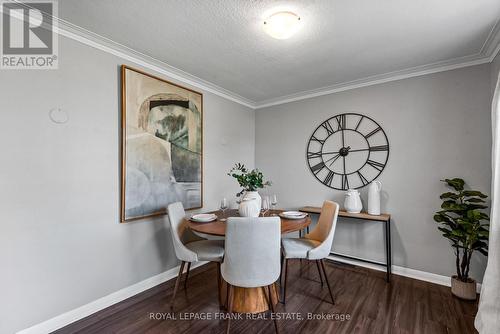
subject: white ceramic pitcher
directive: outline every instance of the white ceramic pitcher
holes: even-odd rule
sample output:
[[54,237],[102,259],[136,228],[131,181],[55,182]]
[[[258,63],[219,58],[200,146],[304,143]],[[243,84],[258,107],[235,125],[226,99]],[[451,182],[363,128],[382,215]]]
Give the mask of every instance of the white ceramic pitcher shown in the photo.
[[379,181],[374,181],[369,185],[368,194],[368,213],[372,215],[380,215],[380,202],[381,182]]
[[344,203],[344,207],[347,212],[352,213],[360,213],[362,209],[362,204],[359,191],[358,191],[354,189],[350,189],[348,190],[347,190],[345,199]]

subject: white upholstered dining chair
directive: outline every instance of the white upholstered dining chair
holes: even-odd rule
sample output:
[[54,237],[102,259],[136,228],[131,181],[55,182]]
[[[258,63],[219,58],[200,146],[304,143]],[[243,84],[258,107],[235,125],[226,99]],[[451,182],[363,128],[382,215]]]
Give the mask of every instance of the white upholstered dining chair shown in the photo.
[[[232,217],[227,220],[225,250],[224,260],[221,266],[221,272],[223,279],[228,283],[228,311],[230,315],[227,321],[226,333],[229,333],[231,316],[233,304],[233,287],[254,288],[262,288],[265,296],[266,294],[270,310],[274,313],[274,304],[272,300],[272,286],[278,279],[280,275],[280,253],[281,225],[279,217],[270,217],[248,218]],[[273,319],[276,332],[278,333],[278,327],[277,320]]]
[[[185,216],[185,212],[182,203],[178,202],[168,205],[167,209],[170,223],[172,240],[176,256],[181,262],[179,272],[177,277],[171,302],[171,308],[173,308],[176,294],[186,262],[188,264],[184,286],[187,287],[187,281],[189,276],[189,272],[192,262],[201,261],[209,261],[217,263],[217,272],[218,290],[220,290],[220,263],[224,255],[224,240],[206,240],[194,241],[184,244],[181,239],[185,228],[184,220]],[[220,294],[219,296],[219,304],[220,302]]]
[[331,201],[324,201],[318,222],[312,231],[301,238],[286,238],[282,239],[282,248],[284,264],[284,273],[283,303],[286,303],[286,294],[288,270],[288,261],[291,259],[304,259],[317,262],[316,263],[322,283],[321,272],[323,272],[328,288],[332,303],[335,303],[325,268],[323,259],[327,257],[331,251],[335,231],[339,209],[339,205]]

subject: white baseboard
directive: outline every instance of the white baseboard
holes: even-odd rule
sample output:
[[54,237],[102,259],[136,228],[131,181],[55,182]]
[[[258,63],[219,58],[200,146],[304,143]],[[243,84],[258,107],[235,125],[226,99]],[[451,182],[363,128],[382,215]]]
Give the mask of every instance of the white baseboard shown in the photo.
[[[46,334],[61,328],[124,300],[176,277],[178,273],[180,266],[176,266],[176,267],[127,287],[103,297],[70,311],[18,332],[18,334]],[[192,265],[192,269],[198,267],[207,263],[208,262],[197,262]]]
[[[133,296],[176,277],[180,266],[178,266],[164,272],[122,289],[75,309],[18,332],[18,334],[45,334],[54,331],[86,317],[90,315],[122,301]],[[450,286],[450,277],[404,267],[393,265],[391,270],[394,274],[446,286]],[[385,271],[385,268],[372,264],[331,255],[328,259],[380,271]],[[192,266],[193,269],[207,263],[208,262],[198,262]],[[477,288],[479,293],[482,285],[478,283]]]
[[[415,279],[445,286],[451,286],[451,281],[449,276],[446,276],[432,273],[409,268],[393,265],[391,265],[392,273],[398,275]],[[334,255],[330,255],[328,259],[340,262],[354,265],[380,271],[386,271],[385,267],[380,266],[373,264],[367,263],[360,261],[348,259]],[[481,289],[481,283],[477,283],[477,292],[479,293]]]

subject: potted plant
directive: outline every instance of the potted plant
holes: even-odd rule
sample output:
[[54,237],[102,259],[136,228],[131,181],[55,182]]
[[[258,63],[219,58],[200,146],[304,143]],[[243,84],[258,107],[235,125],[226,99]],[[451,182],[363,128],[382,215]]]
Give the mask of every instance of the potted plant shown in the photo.
[[440,197],[443,201],[440,211],[436,212],[434,219],[439,225],[438,229],[442,232],[444,237],[450,241],[456,257],[456,275],[452,276],[451,281],[451,292],[457,297],[468,300],[476,300],[476,281],[469,277],[469,271],[471,259],[474,252],[477,251],[486,256],[488,255],[489,216],[482,211],[488,207],[485,203],[485,200],[488,196],[479,191],[473,190],[464,190],[465,183],[463,179],[457,178],[443,180],[453,191],[443,193]]
[[249,170],[246,168],[244,164],[238,163],[229,171],[228,175],[234,177],[243,189],[235,196],[239,197],[243,195],[239,208],[239,212],[241,216],[254,217],[258,217],[260,212],[261,204],[261,198],[257,190],[271,185],[271,181],[264,181],[263,173],[257,169]]

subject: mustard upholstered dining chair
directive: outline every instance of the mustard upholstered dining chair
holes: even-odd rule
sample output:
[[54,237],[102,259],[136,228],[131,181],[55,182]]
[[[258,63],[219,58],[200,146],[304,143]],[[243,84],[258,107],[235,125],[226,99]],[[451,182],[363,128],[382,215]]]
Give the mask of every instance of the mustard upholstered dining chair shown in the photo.
[[[262,288],[265,296],[266,294],[270,310],[274,313],[274,305],[272,301],[272,286],[278,279],[280,275],[280,253],[281,225],[279,217],[244,218],[237,217],[228,218],[226,230],[226,248],[223,262],[221,265],[221,272],[223,279],[228,283],[228,311],[230,315],[227,321],[226,333],[229,333],[233,304],[233,286],[247,288]],[[276,332],[279,333],[277,320],[273,319]]]
[[285,272],[284,276],[283,293],[283,303],[286,303],[286,295],[288,267],[288,261],[291,259],[304,259],[316,262],[321,279],[321,271],[323,272],[328,288],[332,303],[334,303],[334,299],[328,279],[323,260],[330,254],[331,250],[336,226],[339,209],[339,204],[329,201],[324,201],[318,222],[312,231],[301,238],[288,238],[282,239],[282,248],[284,265],[284,269],[282,268]]
[[[185,216],[185,212],[182,203],[177,202],[169,205],[167,209],[170,223],[172,240],[176,256],[181,262],[179,272],[177,277],[171,302],[171,308],[173,308],[176,294],[186,262],[188,264],[186,273],[185,284],[185,288],[186,288],[190,267],[192,262],[201,261],[208,261],[217,263],[218,290],[220,290],[220,263],[224,255],[224,240],[206,240],[194,241],[184,244],[181,240],[185,227],[183,223]],[[219,296],[219,304],[220,302],[220,294]]]

